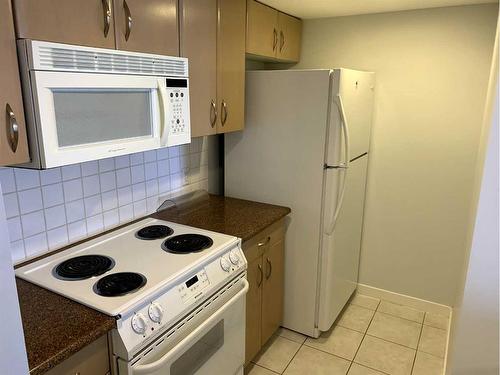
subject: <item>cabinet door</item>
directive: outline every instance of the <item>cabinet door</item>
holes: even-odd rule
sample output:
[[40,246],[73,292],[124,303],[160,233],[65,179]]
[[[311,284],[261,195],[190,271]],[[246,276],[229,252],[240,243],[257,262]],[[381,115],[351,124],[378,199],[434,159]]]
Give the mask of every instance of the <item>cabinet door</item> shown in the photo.
[[0,12],[3,16],[3,20],[0,24],[0,48],[2,52],[0,55],[0,126],[0,165],[8,165],[21,163],[29,161],[29,157],[23,106],[16,48],[15,34],[10,0],[0,0]]
[[175,56],[178,55],[179,48],[177,13],[177,0],[114,0],[115,17],[116,49],[123,50]]
[[180,0],[180,22],[181,56],[189,58],[190,111],[191,129],[191,136],[195,137],[216,134],[217,105],[216,96],[216,79],[217,25],[217,0]]
[[282,60],[297,62],[300,58],[301,41],[302,21],[296,18],[280,12],[278,16],[279,32],[279,40],[277,49],[278,51],[278,58]]
[[278,29],[278,11],[272,8],[262,4],[254,0],[248,0],[247,5],[247,22],[246,45],[246,53],[273,58],[276,57],[279,30]]
[[246,0],[218,0],[219,14],[219,18],[217,38],[217,93],[219,113],[217,124],[217,133],[223,133],[244,129],[244,101],[245,79],[245,40]]
[[268,247],[263,255],[263,261],[264,277],[262,297],[262,333],[261,342],[263,346],[282,324],[283,312],[284,275],[284,238],[282,228],[278,229],[279,234],[275,235],[271,234],[271,239]]
[[17,38],[23,38],[97,47],[110,48],[114,49],[115,45],[112,6],[112,0],[13,0],[17,34]]
[[247,363],[254,358],[261,348],[261,322],[262,291],[262,287],[264,276],[262,262],[262,257],[260,256],[249,262],[247,272],[247,279],[249,283],[249,290],[246,296],[246,336],[245,359],[245,363]]

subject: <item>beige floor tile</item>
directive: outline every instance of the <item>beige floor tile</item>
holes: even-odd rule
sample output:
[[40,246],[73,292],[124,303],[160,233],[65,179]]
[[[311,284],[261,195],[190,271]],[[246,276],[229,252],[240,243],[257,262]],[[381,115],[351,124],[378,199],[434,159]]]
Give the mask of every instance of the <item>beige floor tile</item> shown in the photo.
[[412,375],[442,375],[444,366],[444,360],[429,354],[421,352],[417,352],[415,363],[413,369]]
[[380,302],[380,299],[379,299],[372,297],[359,294],[355,294],[350,303],[354,305],[355,305],[367,308],[371,310],[376,310]]
[[414,321],[422,324],[424,318],[425,312],[421,311],[405,306],[396,304],[386,301],[381,301],[378,308],[378,311],[382,312],[402,318]]
[[277,373],[260,366],[257,365],[253,363],[250,363],[245,370],[245,374],[248,375],[276,375]]
[[303,375],[307,374],[322,375],[345,375],[349,369],[350,362],[341,358],[335,356],[303,345],[284,373],[284,375]]
[[429,313],[425,313],[424,325],[426,325],[431,326],[437,328],[448,330],[449,318],[448,316],[441,315]]
[[417,348],[419,338],[422,325],[418,323],[383,313],[376,312],[368,329],[367,334],[415,349]]
[[446,344],[447,338],[447,331],[440,329],[424,325],[418,347],[418,350],[430,354],[443,358],[445,353]]
[[365,367],[355,363],[353,363],[348,373],[348,375],[385,375],[384,373]]
[[332,330],[325,332],[317,339],[309,338],[306,340],[305,345],[333,354],[348,360],[352,361],[363,338],[363,334],[359,332],[339,326],[335,326]]
[[282,373],[293,357],[300,348],[301,344],[295,342],[277,335],[272,338],[269,341],[253,361],[255,363],[270,370],[280,373]]
[[393,375],[410,375],[416,350],[369,336],[365,336],[360,348],[354,360],[356,363]]
[[304,343],[305,339],[308,337],[300,333],[281,327],[278,331],[278,335],[279,335],[288,339],[296,342],[300,344]]
[[341,317],[338,321],[337,325],[341,326],[361,332],[365,333],[375,312],[371,310],[355,305],[349,305],[343,313]]

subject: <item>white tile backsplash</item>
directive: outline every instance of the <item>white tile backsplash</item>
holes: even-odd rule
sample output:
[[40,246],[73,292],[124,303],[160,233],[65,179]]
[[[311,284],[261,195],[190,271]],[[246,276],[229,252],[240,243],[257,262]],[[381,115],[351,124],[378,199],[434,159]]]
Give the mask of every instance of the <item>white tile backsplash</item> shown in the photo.
[[16,168],[0,168],[0,180],[7,215],[12,257],[15,263],[48,251],[58,248],[154,212],[163,201],[173,194],[208,188],[208,171],[207,160],[208,138],[193,138],[191,145],[178,146],[56,168],[41,171]]

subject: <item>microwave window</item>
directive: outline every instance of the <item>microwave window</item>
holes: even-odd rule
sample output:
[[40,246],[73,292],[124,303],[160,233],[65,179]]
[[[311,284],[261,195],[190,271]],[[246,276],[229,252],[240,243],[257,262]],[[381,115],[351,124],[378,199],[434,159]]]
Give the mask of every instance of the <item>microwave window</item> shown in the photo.
[[125,91],[113,90],[73,90],[53,89],[53,95],[58,141],[59,147],[73,146],[128,138],[153,136],[152,123],[151,90],[129,90]]

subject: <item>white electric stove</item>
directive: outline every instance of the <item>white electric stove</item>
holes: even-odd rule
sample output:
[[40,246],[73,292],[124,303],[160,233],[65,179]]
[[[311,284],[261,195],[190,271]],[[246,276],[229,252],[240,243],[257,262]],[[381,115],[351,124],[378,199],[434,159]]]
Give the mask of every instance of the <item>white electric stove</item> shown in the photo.
[[247,263],[241,248],[241,240],[235,237],[150,218],[130,225],[37,261],[15,270],[17,276],[100,311],[117,319],[117,327],[111,334],[114,374],[211,374],[216,373],[232,375],[243,371],[244,355],[245,295],[248,289],[246,278]]

